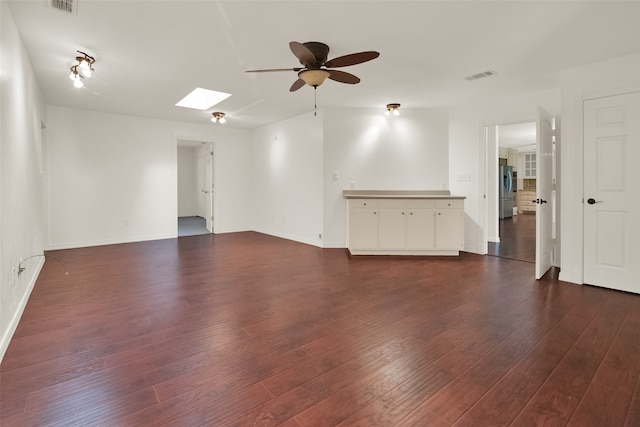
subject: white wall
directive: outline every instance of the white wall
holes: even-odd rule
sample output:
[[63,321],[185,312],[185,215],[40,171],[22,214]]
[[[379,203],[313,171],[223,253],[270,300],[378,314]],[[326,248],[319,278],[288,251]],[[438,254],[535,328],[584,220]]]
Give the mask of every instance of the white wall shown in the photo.
[[216,194],[216,206],[220,211],[217,217],[216,232],[249,230],[249,217],[245,214],[248,204],[246,188],[247,179],[249,132],[207,125],[200,125],[102,113],[49,106],[47,110],[48,120],[49,168],[49,247],[57,249],[175,237],[177,233],[177,139],[213,142],[219,159],[226,158],[233,162],[233,167],[215,168],[217,183],[224,183],[225,190]]
[[43,100],[30,63],[6,2],[2,1],[0,5],[0,205],[0,281],[0,361],[4,355],[44,260],[43,256],[24,261],[25,271],[18,276],[17,270],[20,259],[43,253],[45,234],[45,224],[43,204],[44,188],[41,172],[44,172],[41,124],[45,121]]
[[[324,109],[324,163],[323,170],[324,198],[324,247],[346,247],[346,203],[341,193],[345,189],[421,190],[448,189],[448,112],[441,109],[408,109],[401,109],[401,116],[385,116],[382,109]],[[335,172],[339,178],[334,179]]]
[[314,245],[321,246],[319,235],[323,233],[323,182],[322,175],[323,153],[323,111],[318,111],[318,116],[308,113],[257,129],[253,134],[252,179],[252,205],[253,229],[263,233],[286,238]]
[[486,196],[487,175],[485,159],[484,126],[489,125],[536,121],[536,106],[540,105],[552,114],[558,114],[560,110],[560,89],[554,89],[536,92],[517,94],[508,97],[489,99],[484,103],[450,109],[449,124],[449,181],[452,194],[466,196],[465,205],[465,251],[483,254],[487,253],[486,216]]
[[197,173],[198,169],[197,160],[197,148],[189,147],[179,147],[177,153],[178,189],[178,217],[196,216],[198,209],[198,199],[200,191],[198,187],[198,180]]

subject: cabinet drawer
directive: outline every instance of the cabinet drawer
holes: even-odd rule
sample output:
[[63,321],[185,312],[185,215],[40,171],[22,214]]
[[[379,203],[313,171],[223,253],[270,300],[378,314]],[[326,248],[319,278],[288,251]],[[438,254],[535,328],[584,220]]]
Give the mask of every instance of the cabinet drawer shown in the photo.
[[403,199],[381,199],[379,200],[378,201],[378,207],[381,208],[401,208],[399,209],[405,208],[407,202]]
[[439,208],[455,208],[453,209],[463,208],[464,204],[463,200],[436,200],[436,207]]
[[376,199],[354,199],[350,200],[350,207],[363,208],[373,208],[378,207],[378,200]]
[[427,209],[436,207],[436,200],[414,199],[409,199],[411,200],[407,200],[407,207],[410,208],[417,208],[415,209],[425,208]]

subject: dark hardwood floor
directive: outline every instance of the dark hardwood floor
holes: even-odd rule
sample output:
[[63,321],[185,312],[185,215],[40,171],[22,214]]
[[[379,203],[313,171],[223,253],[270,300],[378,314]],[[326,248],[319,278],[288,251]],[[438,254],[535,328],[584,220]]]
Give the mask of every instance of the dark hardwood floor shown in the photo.
[[513,259],[535,263],[536,239],[536,218],[535,214],[519,214],[509,218],[499,220],[499,228],[500,242],[496,243],[489,242],[488,247],[488,251],[489,255]]
[[344,249],[322,249],[252,232],[194,237],[51,252],[66,264],[70,273],[67,277],[59,263],[47,261],[0,368],[0,426],[78,425],[83,426],[273,426],[503,426],[640,426],[640,297],[600,288],[562,283],[552,278],[534,281],[533,263],[464,253],[455,258],[421,257],[350,257]]

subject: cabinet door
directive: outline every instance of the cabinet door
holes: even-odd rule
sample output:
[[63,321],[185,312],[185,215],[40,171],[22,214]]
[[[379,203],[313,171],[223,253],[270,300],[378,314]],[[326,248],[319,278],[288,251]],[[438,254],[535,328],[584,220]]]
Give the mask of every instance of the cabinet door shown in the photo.
[[378,218],[377,209],[350,208],[349,231],[349,247],[355,249],[377,249],[378,245]]
[[378,228],[378,240],[380,248],[389,249],[404,249],[406,245],[406,234],[405,230],[406,226],[406,216],[405,209],[379,209]]
[[435,217],[436,211],[432,209],[412,209],[408,211],[406,221],[406,245],[407,249],[433,249],[435,245]]
[[459,250],[463,248],[464,230],[464,223],[463,210],[459,209],[441,209],[436,211],[435,221],[436,237],[435,241],[436,249],[451,250]]
[[535,178],[536,176],[536,155],[537,154],[534,153],[530,154],[525,154],[525,177],[530,178]]

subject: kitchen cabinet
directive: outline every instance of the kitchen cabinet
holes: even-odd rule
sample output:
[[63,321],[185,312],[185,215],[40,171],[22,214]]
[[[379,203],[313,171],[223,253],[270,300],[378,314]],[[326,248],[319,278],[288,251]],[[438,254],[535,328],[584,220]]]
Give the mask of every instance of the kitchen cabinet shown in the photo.
[[518,167],[518,155],[517,150],[513,149],[514,148],[509,148],[507,152],[507,165],[509,165],[513,167],[513,172],[517,171]]
[[355,255],[375,254],[400,255],[458,255],[464,244],[464,197],[433,197],[361,199],[351,197],[347,202],[348,217],[347,232],[349,251]]
[[524,178],[536,178],[537,171],[536,162],[536,153],[524,153]]
[[407,235],[406,230],[406,213],[404,209],[390,208],[392,209],[380,209],[378,220],[378,246],[391,249],[404,249],[406,246],[406,239]]
[[435,231],[436,227],[435,222],[435,211],[432,209],[410,209],[408,217],[406,219],[406,248],[410,250],[417,250],[421,249],[428,250],[436,248],[435,239]]
[[377,200],[358,200],[353,203],[349,213],[349,222],[351,226],[349,229],[349,241],[355,245],[353,249],[375,249],[378,245],[378,233]]
[[524,213],[531,212],[536,213],[536,202],[535,204],[536,196],[536,191],[519,190],[517,193],[517,203],[518,213]]

